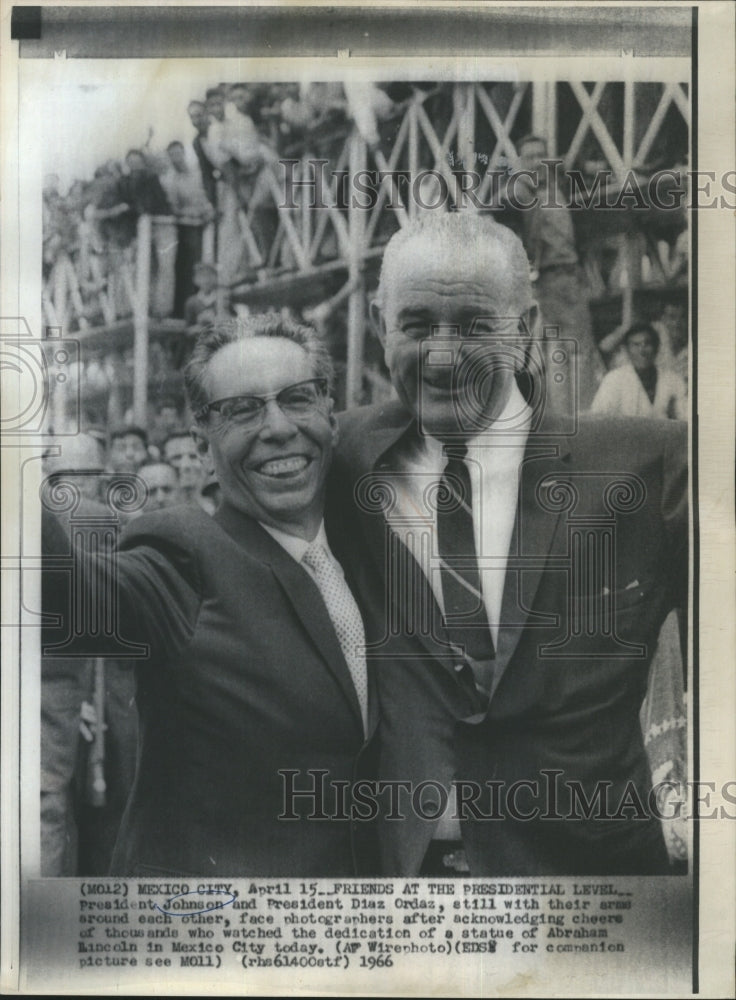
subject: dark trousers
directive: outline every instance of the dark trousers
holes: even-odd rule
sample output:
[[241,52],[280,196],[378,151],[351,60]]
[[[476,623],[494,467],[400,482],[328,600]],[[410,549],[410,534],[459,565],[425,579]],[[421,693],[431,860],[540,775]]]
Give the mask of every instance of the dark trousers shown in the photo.
[[84,801],[79,808],[79,875],[106,875],[109,871],[112,854],[121,821],[134,780],[137,754],[138,715],[135,700],[135,673],[132,661],[110,659],[105,662],[105,754],[104,770],[106,784],[105,805],[96,807]]
[[203,230],[202,226],[184,225],[178,225],[178,243],[175,267],[174,317],[184,318],[184,307],[188,298],[195,294],[197,290],[193,280],[193,274],[194,266],[201,261],[203,237]]
[[41,712],[41,873],[44,877],[75,876],[78,872],[78,841],[77,806],[84,783],[84,775],[80,768],[80,718],[82,701],[90,698],[92,661],[76,659],[67,660],[44,657],[42,661]]

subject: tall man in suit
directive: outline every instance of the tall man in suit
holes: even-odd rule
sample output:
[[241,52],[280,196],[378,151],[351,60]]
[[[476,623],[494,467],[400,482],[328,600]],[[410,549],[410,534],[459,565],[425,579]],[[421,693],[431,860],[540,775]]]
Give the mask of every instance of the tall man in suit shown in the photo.
[[[545,378],[534,376],[533,311],[526,254],[511,231],[479,215],[428,213],[396,234],[386,248],[374,314],[397,400],[345,414],[334,472],[334,503],[344,509],[350,497],[358,504],[366,543],[363,571],[384,580],[383,628],[369,638],[369,657],[376,662],[380,708],[380,777],[389,783],[381,850],[385,874],[509,876],[667,872],[668,864],[638,718],[658,629],[670,608],[683,598],[686,560],[684,425],[665,422],[554,417],[545,412]],[[557,360],[564,379],[565,344],[561,341]]]
[[[273,316],[231,322],[206,333],[196,345],[185,379],[200,449],[212,460],[225,499],[214,518],[190,504],[139,517],[127,527],[115,557],[106,564],[88,557],[96,579],[119,588],[119,635],[146,648],[137,668],[140,741],[135,781],[113,857],[112,873],[125,875],[272,876],[346,876],[371,867],[359,836],[335,801],[335,786],[348,786],[359,772],[376,719],[369,698],[362,619],[348,584],[326,541],[322,518],[325,479],[337,433],[329,393],[332,371],[329,355],[313,331]],[[46,609],[69,608],[63,565],[70,545],[53,520],[46,527]],[[308,770],[326,775],[324,800],[294,795],[294,774]]]

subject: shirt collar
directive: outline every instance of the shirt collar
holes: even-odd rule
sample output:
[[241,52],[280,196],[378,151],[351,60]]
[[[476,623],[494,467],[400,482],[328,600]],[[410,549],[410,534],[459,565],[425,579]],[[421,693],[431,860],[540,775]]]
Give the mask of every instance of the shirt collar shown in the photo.
[[[513,381],[508,399],[502,411],[494,422],[466,442],[468,449],[472,450],[474,446],[491,444],[495,439],[500,444],[524,445],[528,436],[531,425],[532,411],[522,395],[515,381]],[[423,441],[423,450],[426,456],[438,462],[443,461],[443,443],[434,438],[425,437]]]
[[487,442],[491,438],[499,438],[501,443],[510,439],[509,443],[525,443],[531,426],[532,411],[519,390],[515,380],[513,380],[509,397],[503,410],[495,421],[468,442],[469,449],[476,444]]
[[298,536],[292,535],[263,523],[259,523],[295,561],[301,562],[305,553],[315,542],[320,542],[329,553],[324,521],[322,521],[314,540],[310,542]]

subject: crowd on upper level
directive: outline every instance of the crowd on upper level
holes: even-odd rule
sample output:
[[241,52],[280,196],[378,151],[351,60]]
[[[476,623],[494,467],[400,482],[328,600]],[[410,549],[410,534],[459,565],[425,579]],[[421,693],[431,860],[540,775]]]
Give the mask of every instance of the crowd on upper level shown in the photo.
[[[213,308],[212,272],[200,265],[217,266],[216,284],[223,290],[218,307],[227,312],[227,289],[242,281],[253,280],[259,269],[277,264],[270,256],[278,222],[271,170],[279,158],[300,154],[308,138],[319,146],[326,136],[354,121],[369,145],[378,144],[378,124],[397,107],[390,91],[369,83],[248,84],[237,82],[216,85],[186,105],[194,134],[171,141],[165,150],[154,148],[151,131],[145,144],[127,152],[123,162],[113,159],[99,165],[91,179],[77,179],[63,195],[57,174],[46,175],[43,191],[43,266],[46,279],[61,257],[74,271],[69,277],[87,318],[94,320],[95,292],[106,286],[116,316],[130,312],[129,290],[122,283],[110,289],[107,282],[122,260],[132,262],[139,217],[152,216],[153,263],[150,314],[159,319],[175,318],[196,326],[200,316]],[[286,256],[278,263],[290,265]]]

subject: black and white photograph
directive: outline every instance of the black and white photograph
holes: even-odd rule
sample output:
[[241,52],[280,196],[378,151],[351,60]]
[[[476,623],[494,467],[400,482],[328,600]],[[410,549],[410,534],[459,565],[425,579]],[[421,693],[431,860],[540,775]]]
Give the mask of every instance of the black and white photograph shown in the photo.
[[12,6],[3,13],[14,74],[4,72],[2,352],[3,398],[3,985],[8,992],[414,995],[733,995],[734,900],[733,405],[734,13],[726,4],[481,4],[455,5]]

